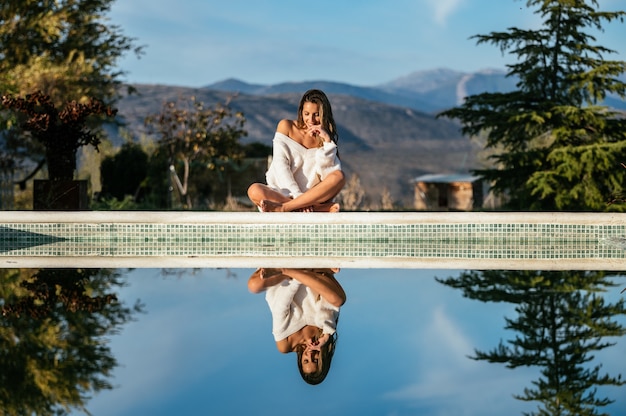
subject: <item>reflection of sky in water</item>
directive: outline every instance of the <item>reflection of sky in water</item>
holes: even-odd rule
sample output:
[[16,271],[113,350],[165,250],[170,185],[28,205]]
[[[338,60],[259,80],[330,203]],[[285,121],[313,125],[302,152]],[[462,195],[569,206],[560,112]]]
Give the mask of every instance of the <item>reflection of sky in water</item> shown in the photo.
[[[296,367],[295,354],[285,355],[277,352],[271,332],[271,316],[263,295],[248,293],[247,281],[253,269],[220,270],[204,269],[193,275],[163,277],[158,269],[136,269],[128,273],[129,286],[119,296],[131,304],[138,298],[145,302],[147,313],[125,326],[121,334],[113,337],[111,346],[121,366],[115,370],[114,390],[102,392],[89,402],[87,407],[95,415],[249,414],[262,415],[304,414],[445,415],[513,415],[536,409],[536,403],[526,403],[513,399],[513,394],[522,392],[536,376],[538,370],[521,368],[509,370],[502,365],[473,361],[466,357],[476,348],[487,350],[513,335],[503,332],[504,316],[513,316],[513,305],[485,303],[463,298],[461,292],[436,282],[433,277],[457,277],[460,271],[442,270],[417,270],[343,269],[335,276],[346,290],[347,302],[342,308],[337,330],[339,337],[330,373],[321,385],[311,387],[301,380]],[[604,369],[614,375],[626,375],[626,341],[622,339],[616,346],[596,354]],[[626,399],[622,389],[613,388],[605,394],[617,402],[602,410],[614,415],[626,414]],[[616,302],[625,280],[621,279],[608,299]]]

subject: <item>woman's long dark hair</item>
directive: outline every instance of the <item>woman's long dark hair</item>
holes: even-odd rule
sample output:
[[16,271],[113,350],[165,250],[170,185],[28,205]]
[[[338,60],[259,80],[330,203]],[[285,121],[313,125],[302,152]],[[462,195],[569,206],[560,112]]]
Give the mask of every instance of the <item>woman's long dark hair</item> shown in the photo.
[[337,338],[337,333],[335,332],[321,348],[318,360],[318,370],[313,373],[304,373],[302,366],[302,355],[304,351],[304,348],[298,348],[296,351],[298,369],[303,380],[307,383],[313,385],[317,385],[324,381],[330,369],[333,356],[334,355]]
[[304,103],[309,102],[314,103],[318,105],[320,110],[320,117],[322,126],[329,134],[333,142],[337,144],[339,138],[336,125],[334,119],[330,102],[327,96],[323,91],[316,89],[311,89],[304,93],[299,104],[297,120],[297,128],[304,128],[304,122],[302,114]]

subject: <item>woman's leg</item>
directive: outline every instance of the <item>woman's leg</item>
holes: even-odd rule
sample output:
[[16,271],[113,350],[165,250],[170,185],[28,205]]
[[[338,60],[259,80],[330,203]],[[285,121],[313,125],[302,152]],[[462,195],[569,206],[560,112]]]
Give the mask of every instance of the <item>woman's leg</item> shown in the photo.
[[258,183],[253,183],[248,189],[247,193],[250,200],[256,205],[260,207],[263,200],[270,200],[281,204],[287,202],[292,199],[275,190],[264,184]]
[[282,197],[277,199],[272,197],[261,199],[260,204],[262,211],[280,211],[284,212],[305,210],[308,211],[330,211],[332,212],[340,210],[338,204],[330,202],[334,197],[338,195],[345,183],[345,177],[342,171],[337,170],[331,173],[321,182],[301,195],[293,199],[287,197],[272,190],[274,192],[278,194]]
[[248,288],[251,293],[260,293],[264,291],[269,287],[279,284],[283,281],[290,278],[289,276],[283,274],[280,269],[274,269],[258,268],[250,277],[248,283]]

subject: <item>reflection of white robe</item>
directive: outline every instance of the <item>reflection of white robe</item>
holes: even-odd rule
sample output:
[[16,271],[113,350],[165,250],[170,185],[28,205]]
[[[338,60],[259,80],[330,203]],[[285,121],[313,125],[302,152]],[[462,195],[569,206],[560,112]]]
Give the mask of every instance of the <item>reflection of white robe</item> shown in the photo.
[[333,142],[324,142],[323,147],[308,149],[282,133],[276,132],[273,141],[273,155],[271,164],[266,174],[267,185],[289,197],[295,198],[311,188],[327,177],[329,173],[342,168],[337,155],[337,145]]
[[331,335],[335,333],[340,308],[329,303],[308,287],[294,279],[287,279],[277,285],[269,287],[266,292],[266,299],[272,315],[272,331],[275,341],[283,340],[308,324],[322,329],[323,333]]

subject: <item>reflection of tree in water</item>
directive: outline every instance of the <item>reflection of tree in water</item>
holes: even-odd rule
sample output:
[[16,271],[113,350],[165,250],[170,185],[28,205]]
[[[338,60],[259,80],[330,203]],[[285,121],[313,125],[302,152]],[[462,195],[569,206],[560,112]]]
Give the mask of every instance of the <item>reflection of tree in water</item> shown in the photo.
[[533,388],[525,388],[523,394],[513,396],[520,400],[540,402],[537,415],[598,415],[598,409],[615,401],[608,398],[596,396],[598,386],[619,386],[625,384],[620,375],[612,376],[601,371],[601,364],[592,364],[593,352],[602,350],[616,343],[604,341],[608,337],[618,337],[626,334],[626,329],[615,320],[617,316],[626,314],[624,299],[612,304],[605,302],[601,292],[615,285],[604,272],[534,271],[474,271],[462,273],[459,278],[436,279],[444,284],[462,290],[465,297],[486,302],[506,302],[514,304],[518,315],[516,319],[505,318],[505,328],[516,332],[515,338],[499,344],[493,350],[486,352],[476,350],[473,359],[506,364],[510,368],[525,366],[540,367],[542,377],[532,382]]
[[112,388],[109,379],[117,363],[110,350],[107,337],[115,333],[138,312],[142,311],[142,305],[138,303],[130,307],[118,302],[114,292],[124,284],[119,271],[106,269],[43,269],[35,272],[31,270],[0,270],[0,306],[2,314],[0,330],[0,409],[8,415],[30,414],[45,415],[69,413],[72,408],[87,411],[85,406],[92,393]]

